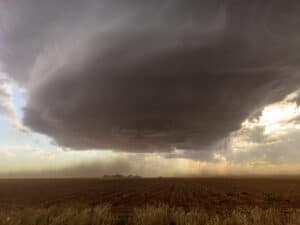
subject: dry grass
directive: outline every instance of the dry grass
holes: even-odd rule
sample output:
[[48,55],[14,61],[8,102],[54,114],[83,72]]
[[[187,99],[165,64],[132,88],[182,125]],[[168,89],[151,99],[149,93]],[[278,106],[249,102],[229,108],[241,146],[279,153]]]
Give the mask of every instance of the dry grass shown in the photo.
[[176,208],[165,205],[161,205],[157,207],[149,206],[142,208],[135,209],[130,219],[125,223],[119,219],[117,215],[112,213],[108,205],[92,208],[80,206],[57,206],[41,209],[25,209],[0,211],[0,225],[86,225],[115,225],[119,224],[138,225],[300,225],[300,210],[294,209],[284,211],[272,208],[268,209],[262,209],[257,207],[246,209],[236,209],[230,212],[214,213],[203,210],[197,209],[187,212],[180,208]]
[[246,210],[244,209],[238,209],[234,210],[230,213],[220,214],[210,214],[205,211],[197,210],[186,212],[182,209],[174,208],[164,205],[158,207],[153,207],[149,206],[144,208],[134,210],[133,222],[132,225],[300,225],[300,210],[281,211],[276,209],[271,208],[266,210],[259,208],[258,207]]
[[114,225],[117,221],[116,217],[112,214],[109,206],[101,206],[93,208],[73,207],[60,206],[57,206],[46,209],[26,209],[18,210],[0,211],[0,225],[70,225]]

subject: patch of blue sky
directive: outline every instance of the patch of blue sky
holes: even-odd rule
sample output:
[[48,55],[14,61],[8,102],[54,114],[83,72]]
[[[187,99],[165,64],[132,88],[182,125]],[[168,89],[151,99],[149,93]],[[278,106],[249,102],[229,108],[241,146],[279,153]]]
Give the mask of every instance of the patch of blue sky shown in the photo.
[[12,91],[12,101],[15,111],[17,117],[21,122],[22,120],[24,115],[23,110],[26,104],[25,96],[25,92],[21,89],[16,87],[14,87]]
[[[42,149],[46,151],[52,149],[57,147],[52,143],[51,139],[46,136],[32,132],[25,132],[18,129],[12,126],[7,119],[0,115],[0,146],[8,146],[12,147],[17,146],[29,146],[33,148],[37,148]],[[12,101],[16,115],[18,120],[22,121],[24,115],[23,110],[26,104],[26,98],[25,93],[21,88],[14,87],[12,91]]]

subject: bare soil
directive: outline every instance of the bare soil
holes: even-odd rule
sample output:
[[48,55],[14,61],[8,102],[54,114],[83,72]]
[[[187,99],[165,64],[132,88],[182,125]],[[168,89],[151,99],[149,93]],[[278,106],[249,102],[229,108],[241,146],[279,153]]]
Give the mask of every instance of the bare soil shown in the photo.
[[182,207],[188,210],[194,208],[201,208],[217,210],[232,209],[238,207],[258,206],[262,208],[276,207],[277,208],[300,208],[300,178],[148,178],[146,179],[117,179],[111,180],[99,179],[14,179],[0,180],[0,208],[46,207],[58,204],[71,203],[78,202],[92,206],[107,203],[111,204],[114,211],[121,213],[126,213],[131,211],[135,208],[147,205],[157,205],[161,203],[167,204],[171,206]]

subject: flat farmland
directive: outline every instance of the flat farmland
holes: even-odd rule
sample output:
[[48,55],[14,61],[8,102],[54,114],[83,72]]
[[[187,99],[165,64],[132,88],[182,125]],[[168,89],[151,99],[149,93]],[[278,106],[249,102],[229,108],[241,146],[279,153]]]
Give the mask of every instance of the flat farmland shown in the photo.
[[0,180],[0,208],[48,207],[53,205],[78,202],[92,206],[109,203],[113,211],[123,213],[130,212],[135,208],[141,207],[147,205],[157,205],[161,203],[176,207],[181,207],[185,209],[201,208],[217,210],[232,209],[238,207],[258,206],[262,208],[276,207],[277,208],[300,208],[300,178],[294,178],[198,178],[149,178],[145,179],[22,179],[14,179]]

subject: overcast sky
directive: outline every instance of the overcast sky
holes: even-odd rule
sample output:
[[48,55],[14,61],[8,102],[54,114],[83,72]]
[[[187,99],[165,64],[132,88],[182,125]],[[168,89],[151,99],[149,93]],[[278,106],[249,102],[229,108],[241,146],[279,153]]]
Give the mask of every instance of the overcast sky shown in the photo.
[[300,5],[299,1],[268,0],[264,1],[212,0],[188,1],[181,0],[147,1],[121,0],[117,1],[101,0],[54,0],[50,1],[30,0],[0,0],[0,177],[84,177],[118,173],[148,176],[185,176],[263,174],[300,174],[300,168],[300,70]]

